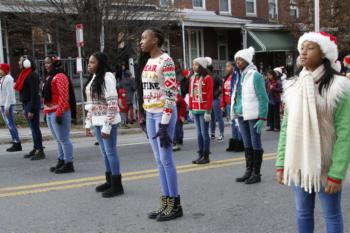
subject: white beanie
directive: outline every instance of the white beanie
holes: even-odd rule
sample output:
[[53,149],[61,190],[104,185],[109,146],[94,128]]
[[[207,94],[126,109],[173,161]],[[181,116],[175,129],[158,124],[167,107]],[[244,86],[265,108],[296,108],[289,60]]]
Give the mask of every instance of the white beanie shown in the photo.
[[199,57],[193,60],[193,62],[195,62],[199,64],[204,68],[206,68],[211,65],[212,65],[212,58],[208,57]]
[[249,47],[249,48],[241,50],[240,50],[235,54],[234,58],[236,61],[238,57],[239,58],[243,59],[250,64],[252,63],[255,52],[255,49],[253,47]]
[[278,72],[281,74],[283,74],[283,72],[282,68],[278,67],[276,68],[274,68],[273,71]]
[[324,32],[308,32],[303,35],[299,38],[298,45],[298,50],[301,55],[302,50],[302,46],[305,41],[308,41],[316,43],[319,45],[322,52],[325,56],[330,62],[332,66],[332,68],[339,72],[341,68],[341,64],[340,63],[337,59],[338,59],[338,48],[336,42],[336,37],[333,36]]

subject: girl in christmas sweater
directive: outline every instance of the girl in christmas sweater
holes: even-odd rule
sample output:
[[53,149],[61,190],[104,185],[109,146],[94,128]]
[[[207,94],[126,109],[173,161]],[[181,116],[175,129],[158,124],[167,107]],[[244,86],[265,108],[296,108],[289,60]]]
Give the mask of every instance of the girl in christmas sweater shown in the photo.
[[160,198],[161,204],[160,208],[149,213],[147,217],[161,221],[170,221],[183,215],[178,188],[177,173],[175,164],[173,160],[172,144],[175,128],[177,118],[176,101],[177,88],[174,63],[171,57],[160,49],[164,42],[164,37],[159,29],[148,29],[143,32],[140,45],[143,53],[139,63],[139,75],[137,75],[138,81],[138,92],[140,111],[142,117],[141,121],[141,125],[147,134],[158,166],[160,177],[162,193]]
[[198,151],[199,155],[198,159],[191,162],[194,164],[206,164],[210,162],[209,158],[210,150],[209,123],[211,120],[211,116],[213,97],[213,81],[212,77],[208,73],[207,68],[212,62],[211,58],[207,57],[200,57],[193,60],[193,69],[194,73],[190,80],[189,97],[189,101],[190,117],[195,121],[197,133],[197,138],[199,150]]
[[341,185],[346,176],[350,159],[350,146],[349,142],[350,134],[350,81],[339,73],[341,64],[338,60],[338,51],[335,37],[325,33],[309,32],[300,37],[298,44],[298,50],[300,54],[300,62],[303,67],[301,72],[286,82],[284,89],[284,97],[286,108],[281,130],[276,164],[277,168],[276,174],[278,183],[289,185],[293,185],[296,203],[297,227],[299,233],[312,233],[314,229],[314,218],[315,196],[318,195],[323,212],[327,230],[324,232],[331,233],[340,233],[344,232],[343,220],[341,206]]
[[104,159],[106,172],[105,171],[106,182],[103,184],[96,187],[96,192],[102,192],[102,197],[107,198],[124,194],[124,190],[122,184],[122,177],[120,171],[120,164],[117,151],[117,131],[118,125],[121,121],[118,104],[118,97],[116,87],[116,79],[109,69],[107,56],[101,52],[97,52],[89,57],[88,71],[91,75],[85,87],[85,91],[87,100],[85,108],[88,111],[85,126],[87,136],[92,136],[91,129],[93,126],[100,149]]

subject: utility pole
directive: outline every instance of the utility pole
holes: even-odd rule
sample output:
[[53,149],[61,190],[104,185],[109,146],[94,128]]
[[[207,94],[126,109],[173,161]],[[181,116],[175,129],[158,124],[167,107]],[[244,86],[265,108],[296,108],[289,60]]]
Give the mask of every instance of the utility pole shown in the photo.
[[314,10],[315,12],[314,16],[315,20],[314,24],[315,26],[315,32],[319,32],[320,30],[320,7],[319,3],[320,4],[319,0],[315,0],[314,3]]

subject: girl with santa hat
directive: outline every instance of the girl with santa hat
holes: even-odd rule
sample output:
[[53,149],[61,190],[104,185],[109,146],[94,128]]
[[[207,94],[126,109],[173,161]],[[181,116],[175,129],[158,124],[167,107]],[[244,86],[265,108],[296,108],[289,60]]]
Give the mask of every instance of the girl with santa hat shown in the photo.
[[10,152],[22,151],[22,148],[14,118],[14,109],[16,102],[14,87],[14,80],[10,73],[10,68],[8,64],[0,64],[0,100],[1,114],[4,121],[9,130],[12,140],[12,147],[8,148],[7,151]]
[[299,38],[298,47],[302,71],[286,82],[284,89],[286,108],[281,130],[276,165],[276,175],[278,183],[293,186],[295,195],[297,218],[297,228],[299,233],[309,233],[314,231],[314,219],[315,195],[319,197],[327,229],[326,233],[340,233],[344,232],[343,220],[341,206],[341,198],[342,182],[345,178],[350,160],[350,146],[349,142],[350,132],[350,81],[339,73],[341,67],[338,58],[338,50],[335,37],[325,33],[308,32]]

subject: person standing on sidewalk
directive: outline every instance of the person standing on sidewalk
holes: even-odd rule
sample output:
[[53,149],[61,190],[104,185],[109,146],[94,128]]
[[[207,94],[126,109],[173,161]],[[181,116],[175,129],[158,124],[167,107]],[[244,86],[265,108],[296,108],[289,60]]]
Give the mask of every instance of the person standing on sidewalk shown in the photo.
[[24,55],[20,57],[19,64],[21,72],[15,84],[14,89],[19,92],[21,101],[23,105],[24,115],[28,123],[31,130],[34,147],[32,151],[25,155],[24,154],[24,158],[29,158],[34,161],[34,160],[38,160],[45,159],[45,154],[43,149],[42,138],[42,134],[40,128],[40,122],[41,100],[39,93],[39,89],[40,82],[39,75],[35,72],[36,66],[34,62],[30,56]]
[[87,99],[85,109],[88,111],[85,126],[87,136],[92,136],[91,129],[94,126],[95,135],[100,147],[101,152],[104,160],[106,172],[105,171],[106,182],[96,187],[96,192],[102,192],[102,197],[107,198],[124,194],[124,191],[122,183],[122,176],[120,172],[120,164],[117,149],[117,133],[118,125],[121,121],[118,104],[118,98],[116,86],[116,80],[114,76],[110,71],[107,56],[101,52],[96,52],[90,56],[88,66],[88,72],[91,74],[85,86],[85,91]]
[[219,129],[220,133],[217,139],[218,142],[223,142],[224,140],[224,130],[225,126],[224,121],[223,114],[220,108],[220,102],[222,91],[222,79],[217,75],[213,73],[213,66],[209,64],[208,69],[208,70],[213,79],[213,99],[211,115],[210,129],[211,133],[211,140],[215,140],[216,123],[217,121],[219,125]]
[[44,100],[44,112],[46,116],[47,124],[58,145],[58,161],[56,165],[50,168],[50,171],[57,174],[74,172],[73,159],[73,146],[70,139],[71,126],[72,116],[76,115],[71,111],[75,111],[76,102],[73,87],[69,77],[64,72],[61,68],[61,60],[56,56],[49,56],[44,59],[44,64],[47,75],[46,79],[44,81],[42,92],[42,96]]
[[126,115],[127,117],[127,123],[130,124],[134,124],[135,120],[134,115],[133,101],[135,90],[136,92],[135,85],[135,80],[130,71],[128,69],[125,73],[125,77],[121,82],[121,84],[125,91],[126,102],[127,106],[124,107],[126,107],[128,111]]
[[350,146],[349,142],[350,132],[350,81],[339,73],[341,68],[338,58],[338,50],[335,36],[322,32],[307,32],[299,38],[298,47],[302,69],[296,76],[288,80],[285,86],[284,92],[286,107],[279,141],[276,165],[276,177],[278,183],[293,186],[296,204],[297,228],[299,233],[314,233],[314,211],[316,194],[319,198],[324,217],[327,233],[344,233],[344,227],[341,203],[342,189],[342,181],[346,178],[350,160]]
[[236,68],[234,62],[226,62],[226,77],[223,83],[222,90],[222,94],[220,103],[220,107],[222,112],[226,112],[226,118],[230,121],[231,125],[231,137],[229,140],[229,146],[225,151],[232,152],[230,151],[236,152],[240,152],[244,151],[243,139],[242,138],[241,133],[235,119],[231,119],[231,96],[234,96],[236,92],[241,92],[240,76],[240,72],[238,68]]
[[246,166],[246,170],[243,176],[236,179],[237,182],[245,182],[245,184],[252,184],[261,182],[261,174],[260,172],[263,159],[263,150],[261,140],[261,133],[267,119],[268,105],[268,99],[263,76],[258,72],[256,67],[252,62],[255,51],[253,47],[252,47],[238,51],[235,55],[236,64],[241,73],[241,91],[235,93],[231,102],[231,118],[233,119],[238,117],[239,124],[241,131],[245,150]]
[[139,63],[139,68],[138,87],[140,112],[140,116],[145,116],[147,119],[141,119],[141,128],[146,122],[146,130],[158,167],[160,176],[162,195],[160,198],[161,206],[156,210],[149,213],[148,218],[160,221],[169,221],[183,216],[183,212],[178,189],[178,183],[176,167],[173,159],[172,144],[177,118],[176,101],[177,87],[174,62],[170,56],[160,49],[164,42],[164,37],[161,31],[157,29],[147,29],[142,34],[140,45],[143,53]]
[[18,132],[16,124],[14,118],[14,109],[16,102],[14,87],[14,82],[13,78],[10,74],[10,66],[7,64],[0,64],[0,107],[2,117],[6,125],[9,130],[12,140],[12,146],[5,151],[10,152],[22,151],[21,141],[20,141]]
[[174,139],[173,140],[173,151],[177,151],[181,150],[181,147],[179,146],[183,145],[184,130],[183,126],[186,118],[186,115],[187,105],[180,93],[182,92],[178,92],[177,94],[176,101],[176,106],[178,118],[176,123]]
[[199,148],[198,152],[199,156],[197,160],[192,161],[193,164],[206,164],[210,162],[209,158],[210,150],[209,123],[211,120],[211,115],[213,99],[213,80],[207,69],[208,66],[211,65],[212,59],[208,57],[200,57],[193,60],[193,69],[194,73],[190,79],[189,98],[189,112],[190,118],[194,119],[196,127],[197,135],[198,146]]
[[271,70],[267,72],[267,89],[269,101],[268,111],[268,115],[269,129],[266,130],[269,131],[280,131],[280,115],[281,99],[281,95],[282,91],[283,91],[281,82],[278,77],[275,71]]

